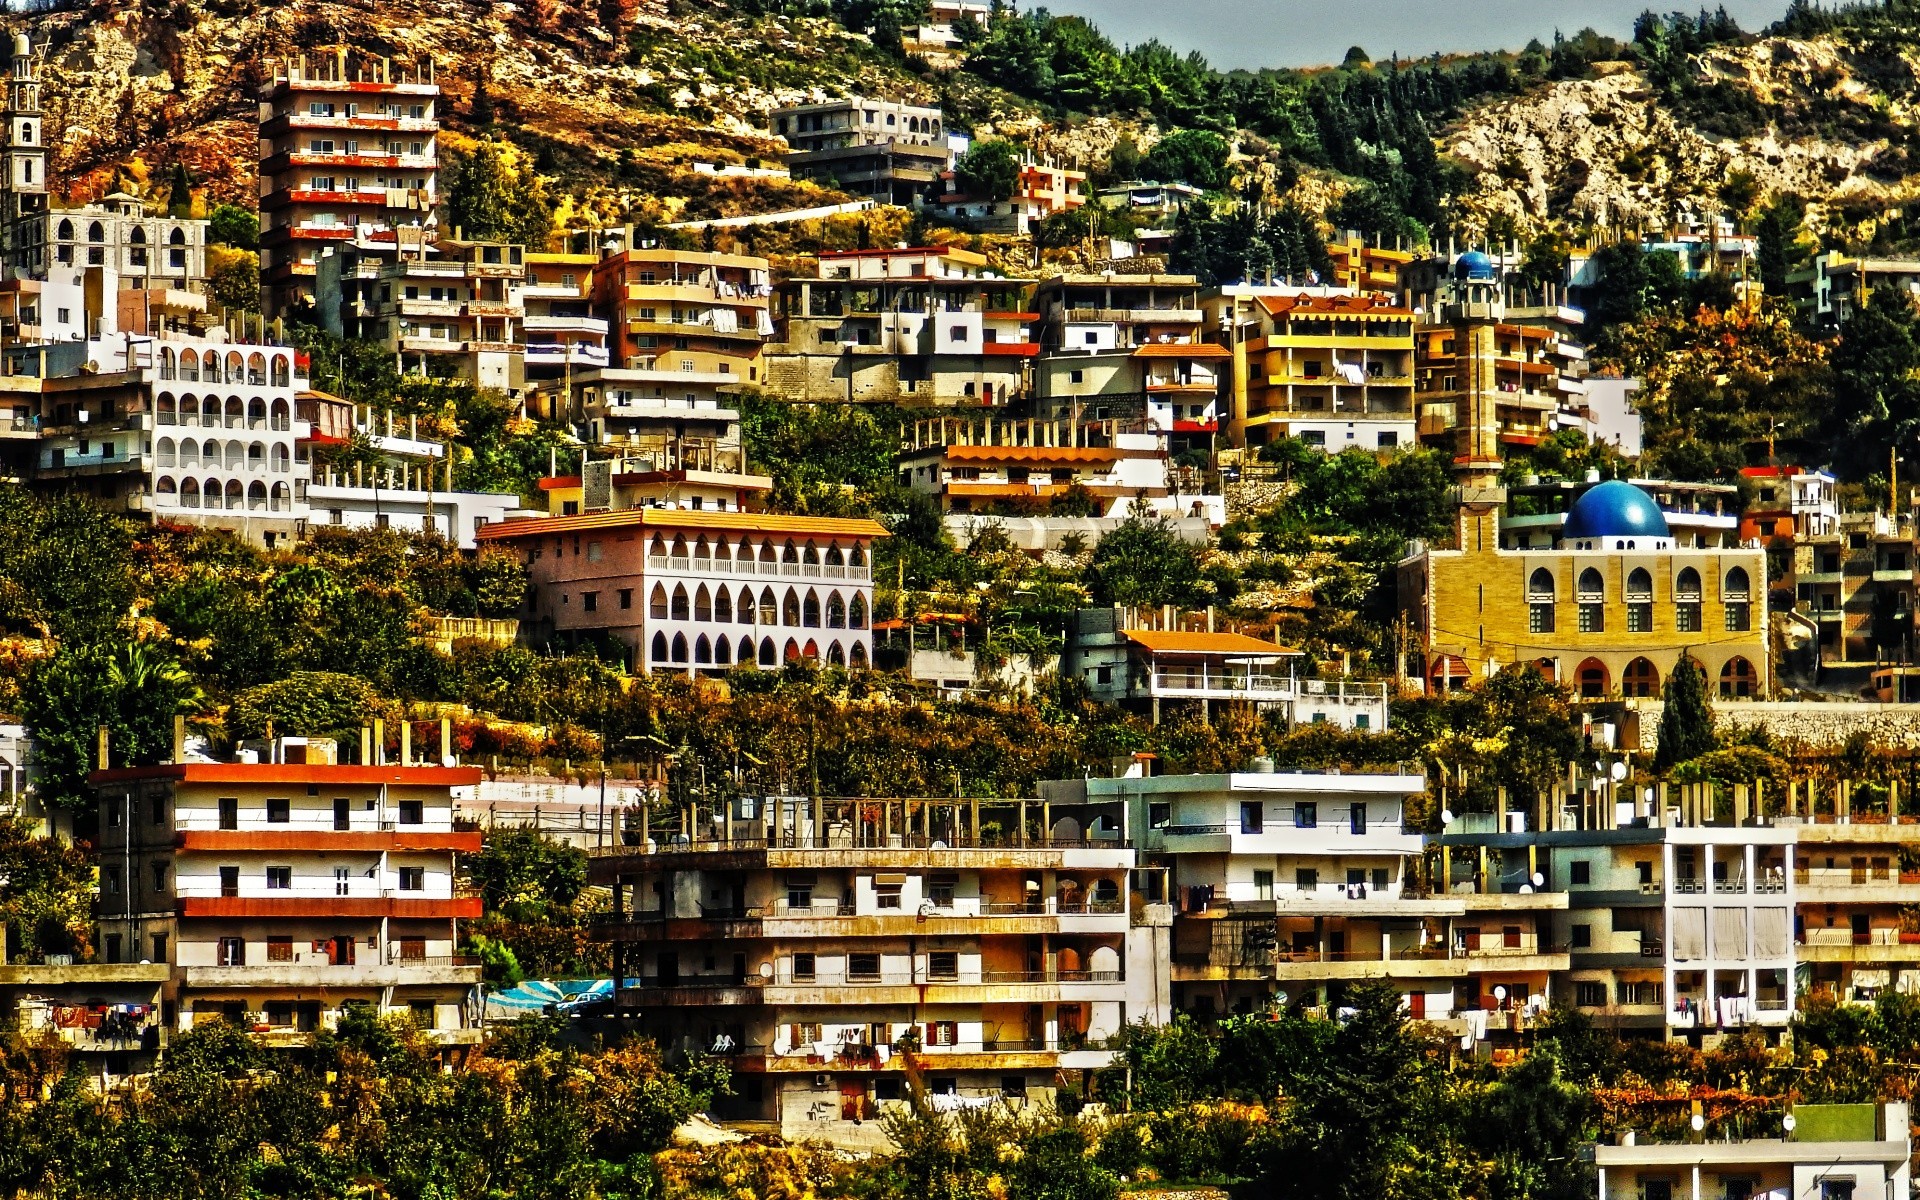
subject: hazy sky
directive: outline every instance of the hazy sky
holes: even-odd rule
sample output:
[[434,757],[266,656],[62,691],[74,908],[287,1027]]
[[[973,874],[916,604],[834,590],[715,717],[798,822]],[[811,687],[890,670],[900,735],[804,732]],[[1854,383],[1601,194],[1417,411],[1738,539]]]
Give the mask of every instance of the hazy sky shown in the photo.
[[[1359,44],[1378,60],[1398,51],[1403,57],[1448,51],[1521,48],[1533,36],[1549,42],[1556,27],[1569,35],[1587,25],[1619,38],[1629,35],[1634,17],[1646,8],[1698,10],[1700,0],[1349,0],[1024,0],[1020,8],[1043,7],[1090,17],[1115,43],[1130,44],[1156,38],[1181,50],[1199,49],[1216,67],[1307,66],[1338,62],[1350,45]],[[1785,12],[1788,0],[1724,0],[1724,7],[1745,28],[1756,31]]]

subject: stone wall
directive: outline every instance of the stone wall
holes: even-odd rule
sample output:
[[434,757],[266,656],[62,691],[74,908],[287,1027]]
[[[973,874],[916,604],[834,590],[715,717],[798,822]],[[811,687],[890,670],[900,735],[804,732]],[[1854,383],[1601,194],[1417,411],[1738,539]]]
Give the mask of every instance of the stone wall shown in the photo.
[[[1799,742],[1815,748],[1837,748],[1862,730],[1877,744],[1888,747],[1920,748],[1920,704],[1891,704],[1864,702],[1722,702],[1712,703],[1717,728],[1724,733],[1747,728],[1763,728],[1782,742]],[[1650,752],[1655,748],[1664,703],[1652,700],[1629,701],[1629,710],[1638,717],[1639,749]],[[1633,724],[1628,722],[1629,743]]]

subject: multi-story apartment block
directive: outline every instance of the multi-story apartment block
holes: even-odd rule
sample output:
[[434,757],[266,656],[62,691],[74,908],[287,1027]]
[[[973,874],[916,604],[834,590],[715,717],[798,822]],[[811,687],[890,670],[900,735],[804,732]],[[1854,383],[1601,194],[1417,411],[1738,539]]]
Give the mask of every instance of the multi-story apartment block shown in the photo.
[[1828,471],[1791,466],[1758,466],[1741,468],[1741,477],[1752,481],[1752,498],[1740,515],[1739,536],[1741,540],[1758,539],[1767,543],[1781,538],[1790,541],[1828,536],[1838,531],[1840,516],[1837,479]]
[[951,171],[942,180],[949,188],[941,194],[935,209],[938,215],[971,229],[1025,234],[1037,223],[1054,214],[1070,211],[1086,203],[1087,173],[1037,161],[1029,155],[1021,164],[1012,193],[1005,201],[976,196],[958,191]]
[[112,336],[36,352],[31,348],[9,352],[16,375],[39,374],[34,423],[27,427],[33,487],[43,490],[76,491],[149,519],[215,527],[270,547],[299,537],[306,524],[308,465],[297,444],[307,433],[295,413],[296,395],[305,385],[290,348],[166,336],[133,340]]
[[1064,503],[1073,506],[1072,516],[1125,517],[1136,500],[1165,515],[1210,517],[1217,525],[1225,520],[1224,498],[1182,489],[1182,473],[1169,469],[1163,436],[1140,419],[1031,420],[932,418],[913,423],[897,463],[903,485],[936,497],[945,512],[1038,515]]
[[164,991],[172,971],[161,962],[74,963],[70,954],[52,954],[34,962],[10,959],[0,962],[0,1012],[23,1036],[56,1039],[74,1057],[69,1061],[104,1087],[127,1076],[150,1072],[166,1042]]
[[953,156],[940,109],[861,97],[850,98],[778,109],[773,115],[773,131],[785,139],[790,149],[785,159],[794,178],[813,179],[847,192],[889,204],[918,206],[937,185],[941,174],[952,166]]
[[1617,1143],[1594,1146],[1596,1200],[1674,1200],[1679,1196],[1736,1198],[1775,1197],[1791,1200],[1862,1200],[1909,1195],[1912,1142],[1908,1104],[1797,1104],[1780,1116],[1781,1138],[1722,1136],[1718,1130],[1677,1142],[1662,1142],[1627,1133]]
[[516,393],[524,386],[522,347],[524,311],[520,288],[525,277],[525,252],[522,246],[490,242],[469,242],[440,238],[434,257],[407,254],[381,264],[375,287],[377,298],[371,308],[375,324],[404,371],[466,380],[478,386]]
[[1794,620],[1817,627],[1818,665],[1823,668],[1911,662],[1914,648],[1915,529],[1913,513],[1875,513],[1841,513],[1831,530],[1795,538],[1793,545],[1792,579]]
[[597,257],[590,253],[556,253],[528,251],[524,256],[525,281],[519,292],[524,309],[524,375],[530,389],[557,385],[564,395],[572,373],[609,366],[609,319],[594,312],[593,283]]
[[459,918],[479,916],[480,901],[456,888],[455,854],[479,850],[480,834],[453,829],[454,792],[478,785],[479,768],[414,764],[405,739],[400,763],[337,763],[333,745],[286,738],[272,747],[268,761],[201,761],[178,754],[171,765],[100,770],[91,777],[101,808],[101,939],[108,962],[154,961],[172,967],[168,998],[178,1029],[218,1017],[233,1018],[274,1039],[298,1044],[331,1024],[347,1003],[410,1014],[429,1037],[448,1045],[479,1040],[471,1015],[480,968],[456,957]]
[[1542,832],[1499,832],[1489,818],[1458,818],[1441,837],[1442,853],[1454,875],[1523,883],[1558,901],[1552,938],[1571,955],[1560,1000],[1618,1029],[1671,1037],[1752,1026],[1775,1036],[1789,1024],[1794,1006],[1796,874],[1795,830],[1786,824],[1709,824],[1707,813],[1682,807],[1649,814],[1641,801],[1632,819],[1589,819],[1573,809],[1551,815],[1552,828]]
[[532,588],[522,627],[563,637],[610,634],[634,651],[636,670],[714,673],[747,663],[770,667],[801,657],[856,668],[871,663],[872,543],[885,529],[871,520],[802,517],[701,507],[608,507],[615,499],[644,506],[647,496],[586,487],[584,510],[577,515],[505,521],[479,530],[478,540],[515,548],[529,564]]
[[[438,88],[431,59],[408,67],[385,58],[357,57],[345,47],[277,63],[259,102],[261,261],[264,312],[274,318],[316,300],[316,265],[324,248],[394,255],[408,243],[418,247],[432,241],[431,220],[437,200]],[[338,299],[351,303],[365,293],[345,288]]]
[[1139,890],[1120,805],[1018,800],[853,801],[771,797],[642,818],[656,837],[594,855],[589,879],[613,889],[614,960],[620,1010],[638,1014],[662,1041],[733,1056],[736,1116],[778,1121],[786,1136],[878,1143],[877,1107],[905,1097],[907,1064],[917,1067],[939,1103],[1044,1102],[1062,1072],[1106,1067],[1114,1051],[1095,1047],[1136,1020],[1166,1020],[1163,889]]
[[1410,445],[1414,439],[1414,313],[1378,295],[1317,294],[1232,284],[1210,294],[1204,303],[1208,325],[1226,330],[1231,350],[1231,414],[1228,433],[1234,445],[1256,447],[1281,437],[1292,437],[1335,453],[1351,446],[1371,450]]
[[1332,277],[1325,281],[1354,294],[1377,293],[1391,295],[1399,290],[1402,270],[1416,259],[1412,251],[1372,246],[1358,231],[1344,231],[1340,238],[1328,244],[1327,251],[1333,267]]
[[1043,355],[1034,367],[1034,407],[1046,416],[1104,419],[1144,408],[1166,434],[1210,432],[1217,426],[1221,374],[1230,352],[1203,339],[1203,316],[1195,276],[1160,274],[1057,275],[1039,283],[1033,297]]
[[1174,1003],[1198,1014],[1258,1011],[1273,1003],[1338,1003],[1343,987],[1383,979],[1403,993],[1411,1016],[1478,1037],[1521,1030],[1549,999],[1552,973],[1566,969],[1567,951],[1551,942],[1551,919],[1565,907],[1565,896],[1497,888],[1430,891],[1422,881],[1423,837],[1404,828],[1404,802],[1427,788],[1421,775],[1273,773],[1257,769],[1248,773],[1071,780],[1042,784],[1042,796],[1054,801],[1121,801],[1129,807],[1128,825],[1146,865],[1165,865],[1175,909],[1171,968]]
[[1912,295],[1920,293],[1920,259],[1855,257],[1836,250],[1814,255],[1807,266],[1787,273],[1787,294],[1793,301],[1800,318],[1807,323],[1834,330],[1855,312],[1865,306],[1872,292],[1884,283]]
[[667,384],[675,373],[728,376],[729,392],[763,383],[761,347],[772,334],[770,263],[759,257],[638,246],[606,255],[592,264],[590,288],[594,312],[608,324],[611,367],[659,373]]
[[921,247],[889,250],[830,252],[820,255],[818,279],[796,278],[783,283],[777,299],[781,341],[768,349],[767,380],[770,389],[789,399],[812,402],[894,402],[921,405],[1001,405],[1029,391],[1030,365],[1041,353],[1028,282],[1000,278],[989,270],[985,256],[952,247]]
[[1160,612],[1115,606],[1075,611],[1060,669],[1063,676],[1080,679],[1092,699],[1147,713],[1157,725],[1167,705],[1187,705],[1208,720],[1215,705],[1245,705],[1257,712],[1272,711],[1294,724],[1333,724],[1348,730],[1383,730],[1388,720],[1387,685],[1382,682],[1301,678],[1300,651],[1241,632],[1215,628],[1214,614],[1183,621]]
[[[1869,1002],[1889,988],[1907,993],[1920,984],[1920,927],[1916,927],[1910,909],[1913,886],[1920,883],[1920,827],[1875,814],[1849,814],[1842,799],[1839,813],[1805,817],[1795,831],[1795,957],[1812,989],[1845,1001]],[[1843,782],[1834,790],[1843,797],[1849,786]]]

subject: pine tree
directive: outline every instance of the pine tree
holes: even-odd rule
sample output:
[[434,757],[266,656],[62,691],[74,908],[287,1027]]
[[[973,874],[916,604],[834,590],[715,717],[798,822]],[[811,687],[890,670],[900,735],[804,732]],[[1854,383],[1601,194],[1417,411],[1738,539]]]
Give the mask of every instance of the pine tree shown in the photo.
[[1716,742],[1711,711],[1707,702],[1705,676],[1698,663],[1689,656],[1682,656],[1670,674],[1663,692],[1664,708],[1660,723],[1654,765],[1656,770],[1663,771],[1713,750]]

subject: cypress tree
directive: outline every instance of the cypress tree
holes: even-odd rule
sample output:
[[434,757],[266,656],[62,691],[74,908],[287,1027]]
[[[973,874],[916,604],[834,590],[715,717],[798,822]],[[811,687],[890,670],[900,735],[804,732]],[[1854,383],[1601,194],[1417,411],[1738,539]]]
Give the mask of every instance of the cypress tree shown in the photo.
[[1705,676],[1698,663],[1690,656],[1682,656],[1670,674],[1663,690],[1664,708],[1660,723],[1654,767],[1662,771],[1711,751],[1715,746],[1712,714],[1707,702]]

